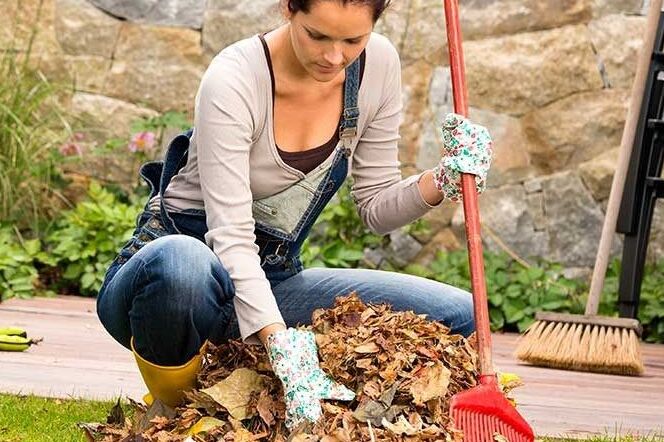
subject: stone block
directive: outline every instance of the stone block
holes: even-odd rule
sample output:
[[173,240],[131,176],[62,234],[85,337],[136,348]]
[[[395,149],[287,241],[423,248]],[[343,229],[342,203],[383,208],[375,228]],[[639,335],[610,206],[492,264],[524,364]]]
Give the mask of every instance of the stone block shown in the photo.
[[549,173],[574,168],[606,151],[618,147],[621,139],[627,108],[628,91],[619,89],[606,89],[597,91],[575,94],[527,114],[522,120],[529,139],[528,147],[532,164],[545,173]]
[[[533,216],[529,210],[524,187],[520,185],[508,185],[500,188],[487,190],[479,199],[482,227],[482,237],[487,249],[496,252],[504,251],[503,244],[523,259],[534,256],[546,256],[549,252],[549,233],[536,228]],[[459,205],[452,221],[452,227],[459,238],[465,237],[463,207]]]
[[201,78],[209,60],[203,55],[198,32],[187,29],[172,28],[126,24],[122,29],[111,69],[108,74],[104,92],[108,96],[130,102],[139,103],[160,111],[174,110],[191,111],[194,105],[194,98],[199,86]]
[[608,198],[610,193],[614,173],[616,168],[619,149],[615,148],[601,154],[595,158],[579,165],[578,170],[581,178],[586,186],[591,192],[595,201],[600,201]]
[[[544,256],[567,267],[593,267],[602,228],[604,216],[599,204],[595,202],[590,192],[584,185],[579,176],[574,172],[562,172],[548,177],[542,181],[544,202],[544,208],[547,218],[547,229],[549,236],[549,253]],[[617,253],[619,241],[614,240],[613,252]]]
[[235,0],[208,0],[204,16],[204,22],[202,34],[202,44],[208,54],[215,54],[225,47],[239,40],[250,37],[258,33],[266,32],[279,26],[284,20],[279,10],[277,0],[253,0],[249,2],[239,2]]
[[645,27],[645,17],[637,16],[627,16],[615,13],[590,22],[588,26],[590,36],[599,58],[603,64],[610,87],[630,89],[633,83],[639,53],[643,44],[643,35]]
[[484,38],[490,36],[506,35],[539,30],[549,29],[570,24],[585,23],[592,17],[592,0],[467,0],[460,2],[460,18],[465,40],[471,40]]
[[205,9],[206,0],[89,0],[98,8],[114,16],[134,22],[146,23],[159,25],[189,27],[191,28],[200,29],[203,23],[203,17]]
[[55,30],[58,41],[66,54],[77,55],[97,56],[112,59],[116,41],[117,43],[122,22],[98,9],[86,0],[56,0],[55,17]]
[[469,102],[473,106],[503,114],[518,116],[579,92],[601,89],[603,84],[591,42],[585,25],[573,25],[546,31],[533,32],[476,41],[469,41],[464,44]]

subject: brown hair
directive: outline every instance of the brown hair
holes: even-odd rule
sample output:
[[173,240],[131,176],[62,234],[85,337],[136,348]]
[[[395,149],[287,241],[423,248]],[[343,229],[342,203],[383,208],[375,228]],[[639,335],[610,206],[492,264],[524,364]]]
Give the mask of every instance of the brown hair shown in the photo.
[[[392,0],[335,0],[345,5],[349,3],[353,4],[364,5],[371,7],[373,11],[373,21],[376,22],[389,5]],[[315,1],[321,1],[319,0],[286,0],[286,4],[289,12],[293,13],[299,12],[308,13],[311,6]]]

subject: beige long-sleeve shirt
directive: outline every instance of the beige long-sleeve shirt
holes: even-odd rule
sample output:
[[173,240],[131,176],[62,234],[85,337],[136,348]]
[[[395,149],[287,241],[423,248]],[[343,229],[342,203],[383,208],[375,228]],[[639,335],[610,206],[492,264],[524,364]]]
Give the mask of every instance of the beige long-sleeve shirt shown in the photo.
[[[287,165],[280,157],[275,144],[273,127],[271,77],[265,54],[258,35],[228,46],[214,58],[203,77],[196,97],[194,129],[187,164],[170,183],[164,196],[166,208],[176,211],[191,208],[206,209],[208,230],[206,240],[230,275],[236,290],[234,302],[242,338],[246,339],[267,325],[283,321],[266,276],[261,267],[254,232],[255,222],[252,216],[252,201],[273,195],[289,187],[304,177],[302,172]],[[359,110],[358,133],[351,146],[350,171],[354,182],[352,194],[364,223],[374,232],[384,234],[409,223],[426,213],[432,206],[425,202],[417,186],[420,174],[402,180],[398,155],[399,127],[402,109],[400,63],[397,51],[385,37],[374,33],[367,44],[365,69],[358,99]]]

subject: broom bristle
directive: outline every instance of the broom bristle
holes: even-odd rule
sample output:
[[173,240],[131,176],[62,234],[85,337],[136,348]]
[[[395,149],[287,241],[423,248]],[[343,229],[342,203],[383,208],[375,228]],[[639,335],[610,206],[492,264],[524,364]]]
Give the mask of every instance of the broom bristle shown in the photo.
[[519,432],[496,416],[475,411],[456,409],[452,414],[455,423],[455,427],[463,432],[463,442],[494,442],[504,440],[511,442],[532,442],[532,436],[526,435]]
[[519,360],[540,366],[573,370],[625,375],[641,375],[644,369],[641,354],[639,338],[635,330],[623,327],[602,325],[539,320],[534,323],[520,339],[515,354]]

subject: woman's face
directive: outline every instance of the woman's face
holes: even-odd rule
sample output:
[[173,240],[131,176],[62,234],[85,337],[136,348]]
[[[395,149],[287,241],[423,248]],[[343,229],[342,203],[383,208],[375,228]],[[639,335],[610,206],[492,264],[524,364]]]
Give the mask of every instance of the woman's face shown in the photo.
[[313,2],[308,13],[298,12],[290,15],[290,34],[293,48],[296,56],[303,68],[310,76],[319,81],[326,82],[332,80],[347,66],[355,60],[366,46],[373,28],[373,11],[371,7],[366,5],[350,3],[343,5],[340,1],[332,0],[319,0]]

